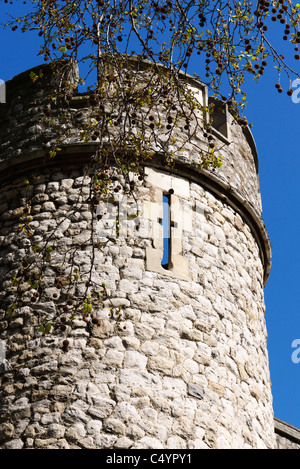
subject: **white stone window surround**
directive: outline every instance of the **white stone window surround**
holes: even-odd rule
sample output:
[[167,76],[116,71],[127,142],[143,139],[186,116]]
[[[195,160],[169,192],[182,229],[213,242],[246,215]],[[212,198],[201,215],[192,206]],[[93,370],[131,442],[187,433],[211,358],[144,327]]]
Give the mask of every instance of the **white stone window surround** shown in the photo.
[[[212,97],[208,97],[208,103],[214,103],[215,107],[212,113],[212,127],[211,125],[212,132],[217,138],[223,142],[228,145],[231,143],[231,135],[228,112],[229,113],[227,104]],[[209,117],[207,115],[207,120]]]
[[[189,200],[190,194],[189,181],[183,179],[160,171],[149,168],[145,168],[146,180],[152,190],[152,200],[143,202],[143,216],[152,221],[153,227],[153,247],[146,247],[146,270],[147,270],[171,277],[185,280],[189,280],[189,266],[188,259],[182,255],[182,230],[192,232],[192,215],[190,210],[184,209],[181,202],[182,198]],[[163,194],[168,194],[170,198],[170,238],[169,261],[168,269],[162,267],[163,247],[163,226],[160,224],[163,217]]]
[[192,77],[186,74],[185,80],[189,82],[189,87],[193,92],[195,99],[207,109],[210,103],[215,103],[215,108],[211,117],[207,111],[205,111],[203,116],[205,124],[209,124],[212,117],[212,122],[211,131],[213,135],[226,144],[230,146],[231,140],[231,135],[229,113],[227,104],[219,99],[212,96],[208,96],[208,90],[207,86],[196,80]]

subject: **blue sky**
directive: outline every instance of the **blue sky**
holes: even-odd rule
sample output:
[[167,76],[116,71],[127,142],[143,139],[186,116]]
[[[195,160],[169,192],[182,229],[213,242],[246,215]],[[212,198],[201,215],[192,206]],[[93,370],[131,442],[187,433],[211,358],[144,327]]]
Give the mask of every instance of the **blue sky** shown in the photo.
[[269,72],[258,85],[249,87],[248,98],[249,102],[247,115],[254,124],[252,131],[257,145],[259,160],[259,173],[263,207],[263,218],[269,233],[273,251],[271,275],[265,289],[266,315],[268,334],[268,346],[270,361],[271,378],[273,387],[274,405],[275,415],[300,429],[300,408],[299,404],[300,380],[300,363],[293,363],[291,356],[294,350],[291,342],[300,337],[299,278],[300,252],[298,243],[300,238],[299,207],[300,188],[297,168],[300,160],[300,103],[296,104],[285,94],[278,94],[274,87],[275,81]]
[[[299,205],[300,122],[300,101],[297,105],[286,93],[290,83],[283,79],[284,91],[281,95],[275,89],[277,75],[270,65],[258,84],[251,79],[247,80],[248,104],[246,114],[248,120],[254,125],[252,130],[257,147],[259,160],[259,173],[263,207],[263,218],[269,233],[273,250],[273,263],[269,280],[265,290],[266,318],[268,333],[268,346],[275,416],[295,426],[300,428],[300,363],[293,362],[292,353],[297,351],[291,344],[298,339],[300,348],[299,279],[300,251],[298,243],[300,238]],[[22,34],[18,32],[4,31],[0,30],[0,79],[6,81],[19,73],[44,62],[37,55],[37,33]],[[293,60],[293,53],[284,52],[285,57],[291,57],[294,67],[300,70],[300,61]],[[195,62],[189,72],[200,72]],[[274,35],[274,45],[280,42],[278,38],[278,29]],[[295,357],[300,357],[300,353]]]

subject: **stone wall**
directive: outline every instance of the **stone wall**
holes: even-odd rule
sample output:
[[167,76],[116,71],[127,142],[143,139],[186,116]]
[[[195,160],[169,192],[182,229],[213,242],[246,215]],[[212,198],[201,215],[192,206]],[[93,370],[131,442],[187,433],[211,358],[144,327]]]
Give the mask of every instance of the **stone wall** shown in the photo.
[[[0,106],[0,163],[2,168],[27,161],[47,152],[42,150],[44,139],[51,140],[53,133],[44,121],[44,108],[53,108],[53,120],[58,111],[53,104],[49,104],[48,96],[55,83],[49,65],[44,65],[22,73],[6,83],[7,95],[7,104]],[[225,188],[239,194],[243,202],[250,204],[260,217],[262,211],[258,175],[258,163],[255,144],[249,128],[242,129],[233,118],[230,113],[226,112],[227,138],[215,130],[216,144],[224,158],[224,164],[213,173],[214,178],[218,178],[219,183]],[[76,130],[76,124],[89,119],[91,114],[91,106],[87,95],[74,93],[70,106],[74,126],[71,137],[66,137],[65,144],[82,143]],[[199,162],[199,151],[207,146],[207,142],[203,136],[203,132],[198,132],[185,147],[177,155],[177,160],[190,166]],[[208,105],[207,88],[194,78],[183,74],[182,79],[193,91],[200,104],[204,106]],[[75,83],[79,72],[72,64],[66,65],[65,74],[70,82]],[[178,128],[178,132],[173,133],[177,140],[173,145],[180,149],[188,131],[183,128]],[[30,71],[38,75],[42,70],[43,76],[34,83],[30,78]],[[142,67],[139,71],[142,82],[145,72]],[[199,111],[198,116],[201,120],[208,117]]]
[[[0,201],[0,285],[1,343],[5,345],[5,359],[1,365],[0,448],[170,448],[276,448],[265,327],[263,289],[269,273],[271,252],[269,240],[262,219],[255,147],[249,131],[243,131],[229,114],[227,140],[215,131],[216,137],[224,148],[225,166],[214,172],[196,170],[193,164],[204,141],[199,133],[176,161],[171,171],[167,172],[157,157],[145,169],[145,183],[136,178],[136,200],[116,195],[117,205],[105,200],[91,203],[92,179],[88,162],[96,143],[81,145],[75,132],[55,160],[46,159],[41,147],[48,130],[42,124],[44,97],[42,81],[35,87],[23,74],[7,84],[8,102],[0,117],[1,178]],[[168,269],[161,267],[163,247],[161,220],[162,196],[171,193],[171,249]],[[83,96],[73,96],[72,103],[74,117],[89,118],[88,100]],[[98,307],[87,313],[82,302],[88,295],[98,297]],[[201,100],[206,100],[206,87],[190,79]],[[52,324],[51,334],[44,334],[38,328],[43,318]],[[35,261],[44,276],[36,278],[33,268]],[[48,252],[50,258],[38,257],[41,251]],[[22,303],[16,302],[16,292],[21,293]],[[15,301],[12,315],[6,309]],[[25,270],[25,277],[20,281],[20,273]]]
[[287,450],[296,449],[300,449],[300,430],[279,419],[275,418],[275,431],[277,446],[278,449],[283,449]]
[[[264,269],[264,283],[267,282],[271,266],[271,247],[267,232],[262,219],[262,209],[258,173],[258,162],[254,139],[248,127],[242,128],[231,115],[226,107],[226,137],[216,129],[212,128],[218,153],[223,155],[223,166],[214,170],[194,170],[199,161],[199,153],[203,148],[207,148],[207,142],[200,130],[176,155],[174,173],[199,180],[210,190],[224,198],[246,219],[259,245]],[[52,163],[47,154],[47,146],[54,138],[53,131],[45,122],[44,108],[49,108],[48,96],[55,83],[55,77],[47,64],[22,73],[6,83],[7,103],[0,106],[0,170],[2,175],[12,167],[14,172],[38,165]],[[88,96],[74,92],[70,104],[71,120],[74,125],[69,133],[66,125],[65,141],[60,144],[70,159],[84,153],[91,153],[97,149],[97,142],[82,142],[79,137],[80,133],[76,125],[91,119],[91,108]],[[198,101],[204,106],[208,105],[207,88],[198,81],[184,74],[182,78],[193,91]],[[70,82],[75,84],[78,76],[78,69],[72,64],[66,64],[64,74]],[[179,126],[173,137],[177,137],[173,147],[181,148],[186,138],[186,130]],[[42,70],[43,76],[34,83],[30,78],[30,71],[39,75]],[[53,118],[63,110],[53,104]],[[198,119],[207,120],[206,113],[198,111]],[[139,63],[141,80],[146,72]],[[163,169],[164,165],[155,160],[154,165]]]
[[[198,184],[184,181],[188,191],[185,198],[179,197],[191,217],[191,225],[182,231],[182,254],[189,260],[188,280],[175,279],[146,269],[146,248],[152,245],[153,226],[147,216],[128,221],[122,237],[104,239],[105,214],[99,223],[98,234],[106,246],[94,253],[95,261],[92,282],[107,284],[109,296],[101,310],[95,312],[99,326],[78,317],[68,325],[64,333],[42,336],[37,330],[38,316],[46,312],[51,316],[67,299],[80,295],[85,287],[85,277],[69,290],[58,288],[56,265],[65,265],[59,277],[68,276],[72,263],[88,273],[92,251],[90,243],[91,217],[84,197],[89,193],[89,177],[83,178],[80,169],[58,170],[52,169],[39,177],[33,186],[31,212],[35,243],[42,243],[54,228],[51,244],[55,249],[39,301],[22,307],[9,323],[3,316],[1,338],[7,345],[8,370],[1,376],[1,448],[257,448],[274,446],[273,420],[266,343],[263,294],[263,270],[258,248],[249,228],[237,213]],[[26,193],[21,179],[1,188],[1,287],[2,305],[9,285],[5,275],[21,263],[26,254],[26,238],[17,228]],[[140,200],[145,204],[153,199],[156,187],[148,183],[140,189]],[[109,317],[110,307],[122,309],[120,321]],[[165,174],[170,187],[176,185],[175,177]],[[80,202],[74,215],[74,200],[79,198]],[[69,342],[68,350],[63,350],[63,342],[66,338]]]

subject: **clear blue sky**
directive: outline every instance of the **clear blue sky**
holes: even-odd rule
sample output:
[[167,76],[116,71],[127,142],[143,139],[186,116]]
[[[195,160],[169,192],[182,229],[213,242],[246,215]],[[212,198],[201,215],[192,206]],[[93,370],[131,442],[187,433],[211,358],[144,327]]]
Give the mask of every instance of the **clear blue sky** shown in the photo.
[[[248,120],[254,124],[252,131],[256,142],[259,159],[259,173],[263,207],[263,218],[269,233],[273,250],[273,263],[270,277],[265,290],[266,318],[268,333],[268,346],[275,416],[295,426],[300,428],[300,363],[292,362],[292,342],[298,338],[300,342],[299,273],[300,260],[299,237],[300,222],[299,195],[300,131],[300,101],[297,105],[286,94],[290,82],[282,80],[286,89],[281,95],[274,89],[277,78],[271,64],[258,84],[252,80],[247,81],[248,103],[246,114]],[[0,28],[0,79],[7,81],[15,75],[43,62],[36,54],[38,41],[36,33],[3,32]],[[194,63],[190,73],[201,72]],[[274,45],[278,43],[278,30],[274,35]],[[1,5],[0,20],[6,7]],[[294,66],[300,68],[300,61],[293,61]],[[287,57],[293,54],[283,53]],[[19,1],[20,10],[23,2]]]

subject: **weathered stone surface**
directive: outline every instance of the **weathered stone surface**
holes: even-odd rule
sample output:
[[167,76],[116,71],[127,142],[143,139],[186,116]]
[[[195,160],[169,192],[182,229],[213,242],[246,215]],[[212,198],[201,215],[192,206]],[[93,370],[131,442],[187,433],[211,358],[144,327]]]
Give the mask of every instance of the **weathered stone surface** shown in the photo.
[[199,399],[203,399],[204,397],[204,393],[203,389],[199,386],[192,383],[188,383],[188,394]]
[[[180,176],[151,167],[144,183],[137,181],[137,195],[145,209],[139,220],[142,231],[134,231],[133,219],[123,226],[119,236],[103,233],[106,221],[115,227],[115,220],[110,220],[106,213],[99,221],[88,204],[92,178],[83,176],[83,168],[70,160],[68,165],[38,169],[30,193],[24,189],[24,175],[5,180],[0,188],[0,315],[1,319],[0,338],[8,345],[6,355],[7,365],[1,375],[0,448],[24,448],[143,448],[166,449],[275,447],[272,402],[266,345],[265,311],[263,294],[264,268],[261,252],[253,232],[234,205],[210,191],[194,174],[191,181],[188,172]],[[225,165],[210,177],[218,184],[224,183],[241,192],[260,215],[260,199],[257,174],[249,143],[239,126],[232,124],[232,143],[226,147]],[[33,261],[32,243],[42,246],[47,243],[54,248],[39,291],[34,288],[27,295],[28,284],[19,286],[24,295],[24,306],[18,310],[12,320],[6,316],[6,305],[13,293],[12,276],[23,267],[23,260]],[[174,216],[174,270],[155,269],[161,261],[161,241],[157,235],[159,206],[163,192],[174,187],[174,198],[181,208]],[[103,281],[108,289],[103,302],[90,316],[77,315],[73,322],[64,322],[49,336],[38,333],[38,324],[44,314],[48,319],[67,317],[66,301],[79,299],[87,291],[102,294]],[[0,123],[0,143],[3,167],[12,158],[22,155],[18,150],[24,147],[24,125],[35,125],[36,138],[42,140],[43,132],[38,123],[22,122],[7,132],[7,121],[12,122],[18,100],[16,96],[8,114]],[[25,202],[30,200],[32,241],[18,229]],[[199,157],[194,146],[202,143],[200,139],[183,152],[181,162],[187,165]],[[31,87],[30,93],[24,97],[24,107],[36,108],[38,99]],[[146,258],[149,252],[156,256],[153,270]],[[69,277],[76,267],[81,274],[69,284]],[[17,140],[15,150],[7,144],[14,134]],[[95,262],[90,276],[92,257]],[[34,151],[28,141],[27,150]],[[85,118],[89,108],[82,110]],[[92,237],[92,226],[97,227]]]

